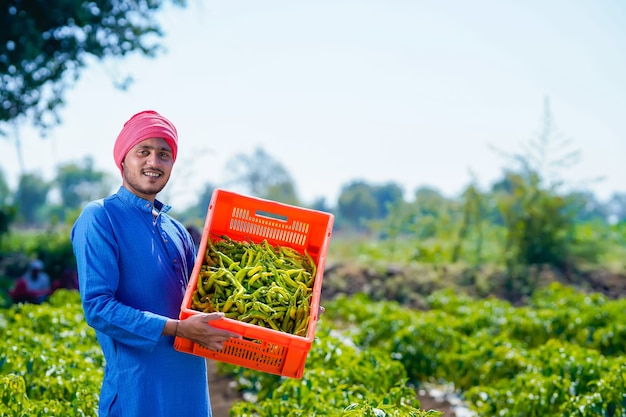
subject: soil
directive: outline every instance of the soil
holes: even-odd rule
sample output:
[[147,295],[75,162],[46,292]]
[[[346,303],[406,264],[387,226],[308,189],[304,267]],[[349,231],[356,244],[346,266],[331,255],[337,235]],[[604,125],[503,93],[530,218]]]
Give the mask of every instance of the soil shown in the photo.
[[417,396],[420,402],[420,409],[426,411],[430,410],[434,410],[438,411],[442,413],[442,417],[456,417],[456,414],[451,404],[447,401],[433,398],[427,394],[423,394],[417,393]]
[[209,388],[213,417],[229,417],[229,411],[233,403],[242,399],[241,393],[235,388],[233,379],[229,376],[219,374],[216,370],[215,362],[211,359],[207,359],[208,376],[209,384]]
[[456,417],[454,410],[449,402],[436,399],[428,395],[422,395],[418,394],[417,397],[420,401],[420,409],[427,411],[430,410],[436,410],[442,413],[440,417]]

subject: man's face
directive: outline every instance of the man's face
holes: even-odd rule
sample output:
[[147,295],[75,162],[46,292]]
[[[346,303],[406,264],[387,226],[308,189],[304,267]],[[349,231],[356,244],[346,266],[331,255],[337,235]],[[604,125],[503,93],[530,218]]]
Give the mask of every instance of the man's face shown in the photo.
[[157,193],[161,191],[168,182],[173,166],[172,150],[165,139],[159,138],[151,138],[143,141],[131,148],[125,157],[123,163],[123,183],[125,187],[138,196],[150,201],[153,201]]

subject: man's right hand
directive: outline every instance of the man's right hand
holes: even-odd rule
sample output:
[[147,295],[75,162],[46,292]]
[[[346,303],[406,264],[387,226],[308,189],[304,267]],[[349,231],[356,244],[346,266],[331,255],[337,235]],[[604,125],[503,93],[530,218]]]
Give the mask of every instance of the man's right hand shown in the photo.
[[212,313],[201,313],[192,315],[185,319],[179,321],[177,332],[178,336],[188,339],[208,349],[218,351],[222,349],[224,344],[230,337],[241,339],[240,335],[233,332],[217,328],[211,325],[211,321],[219,320],[223,318],[225,314],[218,312]]

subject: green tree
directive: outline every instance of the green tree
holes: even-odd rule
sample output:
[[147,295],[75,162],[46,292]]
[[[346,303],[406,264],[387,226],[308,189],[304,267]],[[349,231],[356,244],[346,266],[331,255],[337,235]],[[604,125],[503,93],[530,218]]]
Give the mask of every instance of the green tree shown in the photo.
[[537,265],[546,264],[564,268],[569,255],[574,223],[573,218],[573,213],[567,210],[568,201],[552,190],[542,188],[539,174],[532,172],[524,176],[513,173],[507,174],[514,185],[513,191],[498,197],[500,211],[502,213],[507,231],[507,237],[505,247],[505,256],[510,265]]
[[4,172],[0,168],[0,244],[2,241],[2,237],[8,233],[10,225],[15,218],[17,210],[14,204],[12,204],[12,196],[11,191],[5,179]]
[[[143,1],[139,0],[116,1],[106,0],[71,0],[39,1],[7,0],[0,10],[0,101],[0,122],[8,122],[28,115],[35,126],[44,127],[59,122],[57,107],[63,103],[66,90],[78,79],[81,71],[91,59],[119,58],[137,52],[153,58],[161,48],[156,39],[164,34],[155,19],[155,12],[162,8],[164,2],[160,0]],[[184,5],[186,0],[172,0],[173,4]],[[127,80],[119,85],[126,85]]]
[[39,214],[43,209],[49,192],[51,188],[51,184],[45,181],[39,174],[29,173],[20,176],[17,190],[15,194],[15,201],[19,210],[18,219],[25,224],[31,225],[43,223],[42,219],[39,218]]
[[368,230],[367,222],[376,218],[379,210],[377,201],[372,186],[363,181],[355,181],[343,187],[340,193],[337,204],[338,226],[343,226],[356,229],[362,231]]
[[353,227],[363,230],[368,230],[372,228],[379,228],[379,222],[372,223],[372,221],[383,219],[393,211],[394,207],[404,202],[402,187],[394,183],[390,183],[379,185],[373,185],[361,180],[356,180],[343,187],[338,200],[337,207],[337,212],[340,217],[339,224],[343,224],[349,227]]
[[437,236],[448,238],[447,234],[451,231],[451,221],[453,209],[453,201],[449,200],[436,189],[428,186],[424,186],[417,189],[414,195],[413,210],[413,219],[411,229],[418,239],[425,239]]
[[299,204],[299,201],[294,183],[289,173],[282,164],[277,161],[261,148],[257,148],[252,154],[248,155],[241,153],[230,159],[227,165],[230,176],[227,183],[230,185],[239,186],[243,188],[249,193],[257,197],[295,205]]
[[569,141],[563,141],[555,126],[549,106],[549,102],[546,100],[541,128],[524,152],[513,155],[503,180],[493,186],[493,194],[506,234],[504,245],[504,256],[507,272],[505,287],[513,295],[526,295],[534,291],[536,275],[530,272],[529,267],[547,265],[565,272],[571,268],[573,249],[576,244],[575,221],[578,211],[572,198],[567,198],[562,191],[564,184],[560,172],[570,167],[578,158],[578,152],[568,150]]
[[592,192],[586,191],[575,191],[567,195],[568,201],[575,216],[574,221],[577,222],[587,222],[597,220],[607,221],[609,217],[608,207],[600,203]]
[[606,209],[610,223],[626,222],[626,193],[614,193],[609,200],[607,204],[607,209]]
[[378,211],[375,217],[380,218],[387,216],[392,208],[404,201],[404,192],[401,186],[392,182],[390,183],[374,186],[372,190],[374,196],[377,202]]
[[109,194],[111,190],[111,183],[110,178],[107,173],[95,170],[93,158],[89,156],[84,158],[81,163],[69,163],[61,165],[57,168],[57,173],[55,182],[59,189],[62,205],[66,210],[80,208],[84,202],[88,202],[94,199],[101,198]]
[[[520,167],[519,171],[525,173],[536,173],[539,177],[544,188],[559,189],[565,185],[565,172],[580,161],[581,155],[579,150],[573,149],[571,139],[565,137],[558,127],[552,113],[549,100],[547,97],[544,101],[544,106],[540,129],[529,141],[520,153],[512,155],[513,163],[517,162]],[[567,184],[573,189],[572,184]],[[589,179],[590,182],[597,179]]]
[[449,202],[447,198],[442,195],[440,191],[434,188],[426,186],[422,186],[415,191],[414,198],[415,205],[419,214],[426,215],[438,215],[449,206]]
[[332,212],[333,208],[327,202],[325,197],[318,197],[314,199],[314,201],[310,204],[310,208],[314,210],[322,211],[327,212]]
[[0,166],[0,205],[3,205],[9,203],[11,199],[11,191],[5,177],[5,175],[3,171]]
[[467,241],[473,228],[474,234],[473,257],[474,265],[479,265],[482,260],[482,253],[484,237],[483,234],[483,225],[486,211],[484,197],[475,184],[470,184],[465,190],[461,196],[462,202],[462,217],[457,237],[457,240],[453,248],[451,262],[456,262],[460,259],[463,249],[463,243]]
[[182,213],[178,216],[183,223],[193,224],[198,227],[203,227],[213,192],[217,186],[207,181],[199,193],[195,202]]
[[282,202],[287,204],[296,205],[300,204],[294,183],[290,180],[279,183],[270,185],[269,185],[266,190],[262,195],[265,199]]
[[[63,106],[65,93],[79,79],[81,72],[94,58],[100,62],[108,58],[122,58],[132,53],[138,53],[148,57],[154,57],[163,49],[157,39],[164,35],[154,15],[165,3],[161,0],[129,0],[125,1],[103,0],[57,0],[53,1],[35,0],[5,0],[0,8],[0,99],[0,136],[8,136],[7,127],[12,127],[18,160],[22,174],[24,172],[19,131],[18,126],[24,121],[38,128],[43,137],[47,129],[60,123],[59,108]],[[131,76],[124,76],[113,80],[113,84],[119,89],[126,89],[132,81]],[[177,5],[184,6],[187,0],[170,0]]]

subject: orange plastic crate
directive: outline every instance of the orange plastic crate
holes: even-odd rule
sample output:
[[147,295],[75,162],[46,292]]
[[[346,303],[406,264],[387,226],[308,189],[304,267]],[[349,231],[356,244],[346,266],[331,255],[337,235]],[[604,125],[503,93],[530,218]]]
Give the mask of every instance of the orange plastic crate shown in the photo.
[[318,314],[326,255],[334,221],[332,214],[243,195],[217,188],[213,193],[208,209],[197,259],[181,305],[180,319],[183,320],[199,312],[190,308],[192,295],[196,288],[200,270],[205,261],[206,250],[208,239],[215,240],[222,234],[236,241],[251,240],[258,243],[266,239],[272,245],[290,246],[302,253],[306,250],[316,263],[317,268],[312,290],[309,325],[306,336],[298,336],[228,318],[211,322],[214,326],[240,334],[243,339],[229,339],[219,351],[210,350],[182,337],[175,337],[174,346],[177,350],[220,361],[287,377],[302,378],[306,359],[313,341]]

